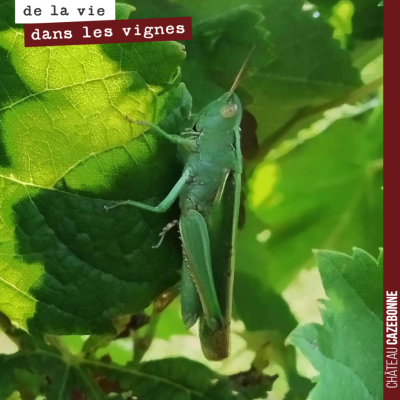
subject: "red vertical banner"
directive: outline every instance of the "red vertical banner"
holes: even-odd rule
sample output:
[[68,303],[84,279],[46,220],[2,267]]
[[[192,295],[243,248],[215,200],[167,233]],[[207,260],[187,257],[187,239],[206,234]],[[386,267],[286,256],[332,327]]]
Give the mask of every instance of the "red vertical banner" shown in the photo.
[[398,116],[398,102],[400,90],[400,81],[398,77],[398,72],[400,68],[398,41],[399,37],[398,20],[400,13],[400,2],[395,0],[384,0],[384,23],[385,27],[384,54],[385,60],[384,65],[385,83],[389,82],[384,88],[384,124],[385,128],[384,149],[385,168],[388,172],[384,175],[384,233],[385,255],[384,282],[384,330],[383,334],[384,340],[383,376],[384,400],[396,400],[400,398],[400,390],[398,378],[399,349],[398,340],[398,297],[400,290],[400,263],[397,253],[399,238],[398,233],[400,225],[400,215],[398,208],[400,201],[400,193],[396,176],[399,170],[398,161],[398,152],[400,148],[400,122]]

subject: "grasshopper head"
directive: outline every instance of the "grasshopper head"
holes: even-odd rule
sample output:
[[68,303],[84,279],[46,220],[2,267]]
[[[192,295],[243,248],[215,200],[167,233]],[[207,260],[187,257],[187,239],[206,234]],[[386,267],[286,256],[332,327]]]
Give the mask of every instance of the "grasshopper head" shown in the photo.
[[196,126],[198,131],[215,131],[230,131],[233,129],[239,128],[242,116],[242,107],[239,99],[237,95],[231,92],[227,92],[218,99],[207,105],[200,113]]
[[219,131],[224,132],[239,128],[242,116],[242,108],[241,103],[238,97],[234,92],[239,85],[241,80],[243,77],[255,47],[254,45],[249,52],[241,68],[234,81],[230,90],[219,98],[208,105],[200,112],[200,115],[196,125],[198,131],[213,132]]

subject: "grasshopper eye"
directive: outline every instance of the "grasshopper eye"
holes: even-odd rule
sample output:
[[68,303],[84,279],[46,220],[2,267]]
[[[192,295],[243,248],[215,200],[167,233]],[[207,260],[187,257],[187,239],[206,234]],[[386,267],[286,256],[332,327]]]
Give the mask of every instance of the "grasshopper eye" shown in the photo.
[[220,116],[223,118],[227,119],[235,117],[238,113],[238,108],[236,104],[229,104],[222,106],[220,110]]

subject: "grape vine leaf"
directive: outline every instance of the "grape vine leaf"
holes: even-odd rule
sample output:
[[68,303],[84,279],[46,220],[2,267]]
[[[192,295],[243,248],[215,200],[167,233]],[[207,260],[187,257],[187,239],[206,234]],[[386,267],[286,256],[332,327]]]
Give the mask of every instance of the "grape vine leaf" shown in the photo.
[[266,282],[279,292],[284,289],[300,269],[313,265],[310,248],[326,248],[341,251],[350,251],[353,246],[362,247],[371,253],[383,245],[383,194],[381,189],[383,185],[382,159],[383,153],[383,119],[382,107],[377,107],[371,114],[360,116],[357,120],[347,118],[336,121],[322,133],[300,144],[287,154],[275,160],[270,159],[259,165],[250,183],[251,191],[249,198],[250,207],[265,225],[258,232],[266,231],[270,236],[264,242],[264,263],[262,268],[252,268],[251,272],[262,282]]
[[314,17],[312,12],[303,10],[303,1],[293,0],[284,1],[276,0],[261,2],[266,27],[271,33],[270,39],[275,46],[277,57],[271,64],[257,71],[245,81],[244,86],[256,100],[249,109],[256,118],[259,125],[258,132],[261,138],[267,138],[293,118],[305,107],[312,107],[324,104],[353,90],[362,84],[359,73],[351,64],[351,57],[345,50],[341,49],[338,41],[334,40],[332,28],[324,21]]
[[[384,5],[376,0],[352,0],[352,4],[354,8],[354,11],[352,19],[352,35],[355,39],[368,40],[372,40],[383,36],[383,8],[379,6]],[[316,0],[312,2],[320,7],[322,13],[328,17],[332,14],[332,7],[339,3],[338,0]]]
[[135,7],[131,5],[124,3],[116,3],[115,8],[116,6],[116,19],[119,20],[128,19],[130,15],[134,10],[135,12]]
[[262,370],[272,362],[278,363],[284,370],[290,391],[286,394],[285,399],[306,399],[313,385],[309,380],[299,375],[296,365],[296,356],[293,346],[286,345],[285,341],[288,336],[298,325],[297,321],[291,312],[289,306],[280,293],[276,292],[268,281],[256,278],[252,271],[254,269],[262,271],[265,266],[266,250],[264,244],[256,239],[264,226],[251,211],[246,213],[246,223],[244,231],[239,231],[238,236],[236,269],[234,289],[234,315],[242,320],[247,330],[243,335],[249,347],[256,352],[257,356],[253,364]]
[[[269,39],[270,35],[264,24],[264,18],[258,9],[247,5],[229,10],[220,15],[210,16],[205,20],[201,21],[193,26],[193,40],[184,44],[191,56],[183,65],[183,79],[187,84],[189,90],[194,99],[194,111],[199,110],[211,101],[229,90],[248,55],[251,57],[248,67],[252,70],[257,70],[270,64],[276,57],[274,46]],[[254,101],[253,94],[239,87],[236,91],[240,98],[244,106]]]
[[180,172],[173,146],[144,132],[144,127],[129,123],[124,117],[158,122],[171,112],[179,109],[186,88],[180,83],[179,66],[185,56],[182,45],[175,42],[132,43],[121,45],[102,45],[25,48],[22,27],[14,25],[14,0],[8,0],[0,4],[0,63],[2,67],[0,94],[0,309],[20,327],[33,333],[74,334],[103,333],[113,331],[112,320],[115,316],[142,311],[161,291],[178,281],[181,258],[178,240],[170,235],[162,249],[155,251],[150,247],[158,241],[158,234],[166,224],[176,217],[176,208],[164,215],[155,215],[129,207],[121,207],[106,213],[104,207],[109,200],[132,199],[156,203],[162,199],[174,184]]
[[352,257],[340,253],[325,251],[316,251],[316,259],[328,299],[322,303],[324,307],[322,311],[323,325],[313,324],[298,327],[290,336],[290,341],[302,351],[320,373],[317,379],[317,384],[310,395],[311,400],[331,400],[340,398],[360,400],[369,399],[379,400],[383,398],[382,378],[383,374],[383,278],[382,257],[377,261],[363,250],[354,249]]
[[182,15],[190,15],[193,19],[193,40],[184,43],[190,56],[182,66],[183,79],[193,97],[194,110],[197,110],[229,89],[250,48],[256,45],[253,57],[253,62],[238,92],[244,104],[248,105],[253,100],[248,109],[255,117],[258,123],[258,134],[261,140],[269,137],[304,108],[321,105],[346,94],[362,84],[359,72],[352,65],[350,54],[341,48],[339,42],[333,39],[333,28],[322,18],[314,18],[312,12],[303,9],[304,2],[300,0],[248,0],[244,6],[242,0],[204,0],[200,1],[178,0],[139,0],[134,3],[137,8],[136,15],[142,18],[150,16],[159,17]]
[[[170,1],[162,1],[160,6],[160,2],[140,0],[135,3],[137,7],[137,15],[144,18],[149,16],[158,17],[185,15],[191,14],[194,22],[193,27],[193,40],[183,42],[190,57],[189,56],[183,66],[183,79],[187,85],[190,92],[194,99],[194,112],[198,111],[211,101],[217,98],[229,89],[248,54],[254,46],[251,59],[252,68],[258,68],[269,64],[275,57],[273,46],[269,39],[269,33],[263,23],[264,18],[257,7],[246,5],[234,8],[230,7],[222,12],[212,13],[203,19],[198,19],[197,10],[191,9],[189,3],[177,5]],[[252,101],[251,95],[245,91],[238,89],[242,103],[247,103]]]
[[[98,400],[127,398],[127,395],[143,400],[151,400],[160,398],[196,400],[247,400],[266,395],[267,391],[271,390],[274,378],[263,375],[259,377],[260,382],[249,382],[222,376],[199,363],[185,358],[170,358],[146,362],[136,365],[131,364],[121,365],[113,363],[110,357],[106,356],[101,359],[86,357],[82,354],[73,354],[55,337],[47,337],[49,343],[33,338],[22,331],[11,327],[7,333],[18,343],[20,350],[12,355],[0,355],[0,400],[6,400],[13,392],[20,392],[24,400],[44,395],[47,400],[60,400],[83,399]],[[246,396],[240,394],[242,391]]]

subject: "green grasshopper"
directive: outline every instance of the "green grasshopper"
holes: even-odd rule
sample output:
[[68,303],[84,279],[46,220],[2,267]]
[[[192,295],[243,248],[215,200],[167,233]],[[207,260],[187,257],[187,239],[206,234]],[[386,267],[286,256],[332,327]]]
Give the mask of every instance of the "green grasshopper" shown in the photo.
[[[158,213],[166,212],[173,204],[178,197],[181,213],[179,224],[183,250],[183,263],[181,285],[181,307],[182,319],[188,329],[200,319],[200,339],[204,355],[210,360],[221,360],[229,356],[230,344],[230,330],[236,234],[238,222],[241,188],[242,158],[240,142],[240,124],[242,116],[242,107],[238,96],[234,93],[249,58],[249,54],[229,92],[209,104],[200,112],[192,125],[196,129],[191,131],[189,137],[182,135],[170,135],[156,125],[141,121],[129,121],[148,126],[166,139],[178,145],[178,150],[184,153],[184,169],[181,177],[164,200],[156,207],[133,201],[121,201],[105,209],[123,205],[129,205]],[[160,245],[164,236],[178,221],[172,221],[161,233]]]

